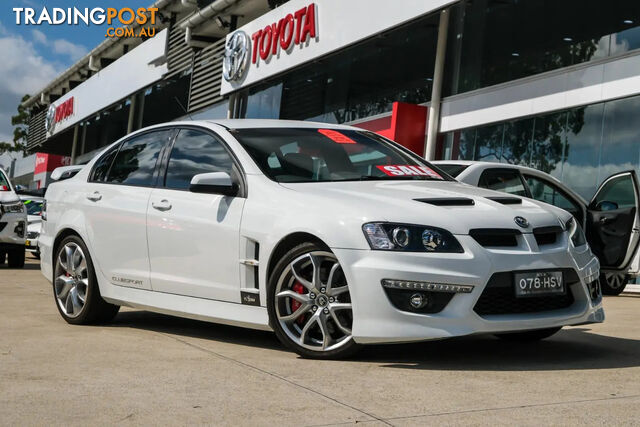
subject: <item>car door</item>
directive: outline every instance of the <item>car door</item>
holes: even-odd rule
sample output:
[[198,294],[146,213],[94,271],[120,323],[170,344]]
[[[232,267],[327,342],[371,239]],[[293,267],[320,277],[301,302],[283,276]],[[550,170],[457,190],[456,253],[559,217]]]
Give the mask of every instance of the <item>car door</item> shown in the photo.
[[86,228],[93,261],[106,278],[116,285],[146,289],[150,289],[146,223],[146,213],[148,201],[156,179],[156,168],[161,151],[169,140],[170,130],[157,130],[134,136],[104,154],[96,163],[90,175],[86,193],[83,200]]
[[635,171],[627,171],[610,176],[602,183],[589,205],[587,215],[587,239],[593,251],[599,258],[602,268],[608,270],[626,270],[637,251],[640,238],[638,211],[638,203],[640,192]]
[[547,203],[565,210],[572,214],[580,224],[584,227],[586,216],[586,206],[581,202],[577,200],[550,180],[537,176],[531,174],[523,173],[524,179],[527,185],[530,197],[536,200]]
[[192,128],[182,128],[178,133],[169,152],[165,175],[158,187],[152,191],[147,208],[147,224],[152,286],[155,291],[240,303],[240,271],[239,254],[240,224],[245,201],[243,189],[237,197],[189,192],[189,188],[192,177],[200,173],[227,172],[237,183],[242,184],[241,170],[223,141],[208,131]]

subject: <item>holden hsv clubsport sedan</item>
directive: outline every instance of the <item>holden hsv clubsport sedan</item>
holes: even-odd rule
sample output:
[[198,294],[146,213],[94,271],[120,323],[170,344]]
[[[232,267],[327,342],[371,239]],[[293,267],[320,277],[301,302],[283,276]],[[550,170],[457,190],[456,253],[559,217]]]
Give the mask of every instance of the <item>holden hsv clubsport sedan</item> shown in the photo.
[[72,325],[109,321],[124,306],[215,322],[273,331],[284,344],[304,357],[333,358],[350,355],[362,344],[418,341],[485,333],[508,339],[535,340],[550,336],[564,326],[604,321],[598,263],[585,240],[582,229],[569,213],[544,203],[462,184],[401,146],[374,133],[353,127],[303,122],[258,120],[178,121],[141,130],[113,143],[73,177],[48,187],[40,242],[43,274],[52,281],[55,301],[61,316]]

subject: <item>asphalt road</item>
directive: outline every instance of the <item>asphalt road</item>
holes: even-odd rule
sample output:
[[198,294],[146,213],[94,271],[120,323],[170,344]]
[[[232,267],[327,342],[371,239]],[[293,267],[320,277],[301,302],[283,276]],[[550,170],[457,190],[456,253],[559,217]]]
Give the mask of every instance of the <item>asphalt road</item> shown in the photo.
[[111,326],[69,326],[58,315],[48,282],[41,276],[37,262],[30,260],[24,271],[0,267],[0,425],[103,425],[107,424],[324,425],[363,423],[370,425],[462,424],[545,425],[597,424],[640,425],[640,296],[624,296],[605,299],[607,321],[600,325],[570,328],[541,343],[526,345],[502,342],[491,337],[471,337],[420,344],[367,347],[356,359],[347,361],[308,361],[284,350],[272,334],[188,320],[127,309],[120,312]]

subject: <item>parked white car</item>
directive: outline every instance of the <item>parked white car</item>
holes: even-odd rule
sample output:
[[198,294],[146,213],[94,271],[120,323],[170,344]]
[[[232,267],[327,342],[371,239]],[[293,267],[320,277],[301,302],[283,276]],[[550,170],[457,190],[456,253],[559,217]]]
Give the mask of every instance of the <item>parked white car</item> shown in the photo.
[[591,253],[578,223],[566,211],[526,198],[504,202],[504,194],[460,184],[409,151],[369,131],[351,127],[303,122],[256,120],[174,122],[137,131],[110,146],[73,177],[50,185],[46,194],[47,203],[40,240],[42,273],[52,282],[58,310],[67,323],[79,324],[110,320],[122,305],[164,313],[260,329],[272,329],[284,344],[305,357],[343,357],[355,351],[359,344],[418,341],[489,332],[508,339],[543,339],[565,326],[604,321],[597,257]]
[[585,229],[587,240],[601,263],[601,283],[604,294],[617,295],[623,291],[630,278],[638,277],[640,269],[640,255],[638,250],[640,242],[640,213],[638,209],[638,182],[635,171],[627,171],[615,174],[605,179],[589,202],[554,177],[544,172],[523,166],[489,162],[463,161],[438,161],[434,163],[459,181],[476,186],[531,198],[554,205],[570,212]]
[[15,191],[6,173],[0,167],[0,264],[7,262],[10,268],[23,268],[25,259],[25,249],[24,249],[27,218],[26,210]]
[[23,203],[27,211],[27,217],[28,221],[25,245],[25,249],[37,258],[40,258],[40,252],[38,244],[38,241],[41,230],[42,222],[41,214],[45,198],[27,195],[20,195],[20,199]]

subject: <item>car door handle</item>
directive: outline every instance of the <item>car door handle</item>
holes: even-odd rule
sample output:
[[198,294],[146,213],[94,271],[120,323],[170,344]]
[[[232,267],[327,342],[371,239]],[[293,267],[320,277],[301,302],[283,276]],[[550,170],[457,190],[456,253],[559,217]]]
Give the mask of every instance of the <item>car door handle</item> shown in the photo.
[[152,207],[157,210],[162,211],[166,211],[171,209],[172,207],[168,200],[164,199],[159,202],[152,202]]
[[96,191],[96,192],[89,194],[86,196],[88,200],[95,202],[96,202],[102,199],[102,195],[100,193]]

